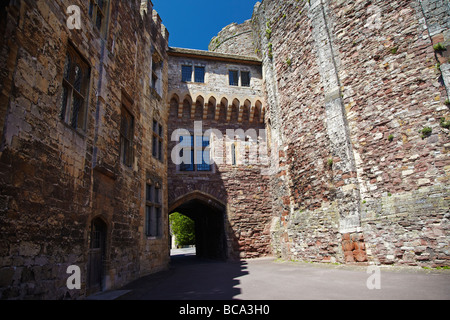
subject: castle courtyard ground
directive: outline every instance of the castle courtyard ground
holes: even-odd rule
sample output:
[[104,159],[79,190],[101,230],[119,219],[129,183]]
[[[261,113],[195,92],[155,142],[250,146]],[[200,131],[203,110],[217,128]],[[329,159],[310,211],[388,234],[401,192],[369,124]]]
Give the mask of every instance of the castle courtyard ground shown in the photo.
[[[379,270],[379,278],[375,279],[376,273],[368,272],[368,266],[361,266],[306,263],[265,258],[235,262],[223,262],[196,258],[191,248],[184,252],[179,250],[176,255],[172,255],[170,269],[135,281],[119,290],[103,293],[89,299],[108,300],[116,299],[121,300],[450,300],[450,270],[439,270],[414,267],[381,266]],[[377,283],[380,288],[376,288]]]

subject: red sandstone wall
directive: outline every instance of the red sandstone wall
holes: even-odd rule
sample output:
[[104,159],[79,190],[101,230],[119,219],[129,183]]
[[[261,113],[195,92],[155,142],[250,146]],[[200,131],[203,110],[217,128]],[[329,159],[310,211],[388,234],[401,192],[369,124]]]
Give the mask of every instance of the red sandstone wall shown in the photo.
[[[447,265],[449,257],[445,250],[448,240],[448,177],[448,130],[440,126],[440,117],[449,118],[449,110],[443,103],[448,97],[437,69],[435,53],[423,19],[422,11],[417,1],[337,2],[333,1],[287,2],[264,1],[252,20],[255,27],[260,33],[259,44],[266,70],[265,76],[269,107],[267,114],[275,140],[281,147],[280,166],[287,165],[285,171],[280,169],[279,174],[285,176],[285,181],[274,176],[273,183],[275,202],[284,213],[280,218],[281,223],[274,233],[275,243],[282,243],[276,250],[285,257],[321,261],[364,261],[368,259],[373,262],[436,265]],[[352,226],[351,237],[366,243],[363,248],[347,247],[341,241],[350,237],[342,226],[346,212],[355,212],[353,223],[359,221],[359,226]],[[330,117],[329,104],[331,98],[343,106],[344,127],[334,127],[335,119]],[[338,146],[329,133],[341,134],[349,144],[346,156],[352,164],[347,169]],[[432,135],[422,138],[420,130],[428,126],[432,128]],[[364,249],[363,257],[357,251]],[[328,158],[334,161],[328,165]]]
[[[223,164],[214,165],[213,172],[179,172],[176,165],[170,161],[168,166],[169,174],[169,207],[177,200],[195,192],[199,192],[218,200],[226,205],[226,218],[224,227],[227,232],[228,248],[228,257],[232,259],[260,257],[270,254],[270,236],[269,232],[271,211],[270,194],[268,186],[268,176],[262,175],[261,165],[231,165],[230,158],[230,149],[225,147],[226,133],[227,129],[259,130],[265,127],[256,120],[251,123],[247,120],[240,123],[226,121],[225,115],[221,114],[218,121],[214,120],[215,108],[209,109],[207,119],[203,119],[202,107],[198,108],[200,112],[195,113],[194,117],[190,118],[190,107],[185,111],[182,118],[178,118],[178,104],[172,100],[171,109],[171,115],[169,119],[169,138],[174,130],[182,128],[190,131],[194,131],[194,121],[202,121],[203,130],[216,129],[222,133],[224,140],[215,141],[214,146],[219,151],[215,154],[223,158]],[[178,142],[171,141],[168,148],[170,153]]]

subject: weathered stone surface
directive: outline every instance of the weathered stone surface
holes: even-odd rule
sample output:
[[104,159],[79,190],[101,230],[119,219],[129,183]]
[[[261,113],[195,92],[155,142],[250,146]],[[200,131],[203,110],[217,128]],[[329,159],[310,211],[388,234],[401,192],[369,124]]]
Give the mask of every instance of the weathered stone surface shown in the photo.
[[[271,219],[271,209],[268,177],[262,174],[264,170],[263,155],[257,150],[267,150],[262,141],[258,144],[258,138],[266,139],[259,131],[264,129],[263,123],[265,106],[263,98],[263,84],[261,64],[257,59],[248,60],[234,56],[215,54],[193,50],[172,49],[169,53],[169,82],[170,100],[169,137],[172,137],[175,130],[182,129],[188,132],[202,135],[213,129],[219,135],[210,141],[211,154],[215,160],[210,171],[182,171],[172,160],[169,164],[169,210],[183,212],[183,204],[204,197],[206,203],[217,201],[225,205],[222,213],[225,218],[221,228],[225,230],[227,257],[232,258],[252,258],[265,256],[271,253],[269,231]],[[182,65],[205,66],[206,75],[204,83],[193,81],[181,82]],[[250,72],[251,79],[249,87],[229,85],[228,70],[234,70]],[[202,219],[197,213],[190,213],[186,208],[184,213],[197,221]],[[173,138],[169,145],[169,150],[173,150],[180,140]],[[232,144],[235,145],[235,164],[232,163]],[[240,132],[252,138],[231,136]],[[204,212],[206,217],[212,213]],[[197,206],[197,211],[201,211],[201,207]],[[209,237],[209,242],[215,241]]]
[[[33,298],[47,299],[82,298],[92,292],[88,286],[89,249],[91,245],[91,222],[100,216],[107,226],[104,256],[104,275],[101,289],[114,289],[140,276],[168,267],[167,166],[152,157],[151,134],[150,124],[155,117],[167,128],[165,103],[167,86],[157,96],[150,92],[151,47],[167,62],[168,34],[155,13],[141,14],[135,2],[104,1],[108,7],[109,26],[103,36],[88,15],[88,1],[76,1],[70,2],[81,9],[82,29],[67,28],[67,3],[59,1],[17,1],[2,5],[0,29],[0,84],[0,110],[2,146],[0,152],[0,275],[0,295],[2,299],[16,299]],[[90,68],[86,102],[86,127],[76,129],[61,119],[64,67],[69,46],[73,47]],[[146,170],[157,173],[163,184],[163,201],[162,236],[155,240],[147,239],[144,233]],[[120,110],[124,94],[133,101],[131,113],[134,117],[134,162],[131,168],[124,166],[120,158]],[[66,285],[68,265],[78,265],[81,269],[82,290],[69,291]],[[161,79],[167,82],[167,63]]]
[[[200,221],[206,243],[218,233],[225,238],[214,248],[227,251],[229,257],[250,258],[273,254],[287,259],[332,262],[449,266],[449,243],[449,131],[445,124],[450,118],[448,105],[450,76],[449,57],[450,33],[448,0],[340,1],[283,1],[267,0],[256,4],[251,21],[227,26],[210,43],[211,52],[167,48],[168,33],[149,1],[110,1],[108,26],[99,31],[88,12],[87,1],[72,1],[82,9],[82,29],[68,29],[65,1],[14,1],[2,5],[0,29],[0,299],[49,298],[82,298],[90,293],[88,271],[93,221],[103,220],[106,231],[103,289],[115,288],[144,275],[168,267],[168,213],[193,204],[217,215],[215,219]],[[171,132],[180,127],[193,131],[197,120],[204,121],[204,129],[217,128],[223,138],[213,142],[218,158],[230,160],[230,145],[222,144],[227,129],[266,129],[269,163],[253,163],[251,140],[240,142],[241,167],[225,161],[209,173],[178,172],[170,154],[177,141],[171,141]],[[85,100],[85,124],[75,127],[61,113],[66,55],[70,46],[90,72]],[[146,237],[146,185],[156,183],[161,186],[161,237]],[[132,159],[126,165],[121,157],[125,137],[122,131],[122,105],[134,118]],[[205,66],[206,83],[180,82],[182,64]],[[66,288],[67,266],[75,264],[82,268],[82,290],[72,292]],[[227,78],[230,68],[252,74],[251,87],[230,86]],[[154,119],[162,125],[162,160],[153,157]]]
[[[310,246],[318,238],[328,237],[328,242],[333,242],[336,231],[364,234],[364,239],[354,243],[358,250],[367,250],[367,260],[388,263],[414,263],[415,257],[422,263],[433,260],[442,249],[436,244],[428,248],[437,255],[408,255],[406,259],[399,259],[400,252],[393,250],[397,238],[426,240],[433,233],[441,234],[443,247],[449,243],[447,218],[442,215],[448,205],[448,190],[442,186],[448,183],[448,133],[439,124],[441,118],[449,119],[449,112],[443,101],[449,97],[439,79],[441,73],[445,81],[447,63],[441,64],[441,71],[434,68],[437,62],[432,45],[441,40],[445,43],[448,30],[448,5],[438,1],[397,1],[387,3],[382,1],[312,1],[307,2],[286,1],[281,4],[275,1],[265,1],[255,8],[252,23],[257,37],[254,42],[262,57],[265,71],[267,99],[269,107],[266,122],[271,124],[273,142],[287,154],[286,158],[278,158],[279,167],[284,169],[283,180],[273,177],[271,185],[275,195],[274,206],[278,212],[290,212],[281,216],[282,225],[273,236],[274,245],[282,257],[311,259]],[[423,188],[431,186],[442,190],[439,196],[420,200],[425,209],[407,205],[384,207],[385,199],[402,199],[412,204]],[[398,218],[395,225],[387,225],[373,216],[368,217],[364,208],[371,203],[375,211]],[[434,231],[422,229],[417,235],[417,223],[431,215],[440,227]],[[298,215],[323,218],[321,224],[310,218],[298,222]],[[417,132],[428,126],[433,130],[428,138]],[[377,227],[378,234],[368,229],[370,218]],[[337,215],[333,220],[327,217],[334,204]],[[339,259],[344,259],[344,251],[331,252]],[[389,245],[388,251],[377,245],[373,246],[371,242]],[[357,252],[358,259],[363,261],[363,254]],[[344,247],[350,250],[350,244],[346,242]]]

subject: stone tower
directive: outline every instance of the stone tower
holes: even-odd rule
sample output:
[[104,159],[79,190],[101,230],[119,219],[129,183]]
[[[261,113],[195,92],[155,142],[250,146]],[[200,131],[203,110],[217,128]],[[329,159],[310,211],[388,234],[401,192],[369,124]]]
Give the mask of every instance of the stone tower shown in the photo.
[[[272,244],[274,253],[284,258],[318,261],[391,263],[433,266],[448,265],[449,223],[449,196],[448,119],[449,55],[445,47],[449,45],[450,9],[448,1],[368,1],[350,2],[320,0],[302,1],[276,1],[266,0],[255,5],[252,19],[241,26],[227,26],[211,43],[209,48],[223,53],[235,51],[238,46],[246,46],[241,52],[257,52],[262,61],[264,73],[266,113],[265,123],[270,134],[272,149],[277,146],[279,159],[272,159],[272,166],[279,169],[270,177],[273,212]],[[252,26],[253,41],[246,41],[248,25]],[[232,29],[237,32],[234,37],[229,33]]]

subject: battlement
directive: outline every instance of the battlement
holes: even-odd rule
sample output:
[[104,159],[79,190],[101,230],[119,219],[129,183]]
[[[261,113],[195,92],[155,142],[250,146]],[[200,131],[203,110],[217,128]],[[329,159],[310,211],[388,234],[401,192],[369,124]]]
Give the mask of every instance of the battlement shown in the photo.
[[162,24],[162,20],[160,16],[157,11],[153,9],[153,3],[149,0],[141,0],[140,10],[140,14],[143,20],[147,22],[146,24],[150,26],[151,33],[160,34],[166,41],[168,44],[169,36],[169,32],[167,28]]

